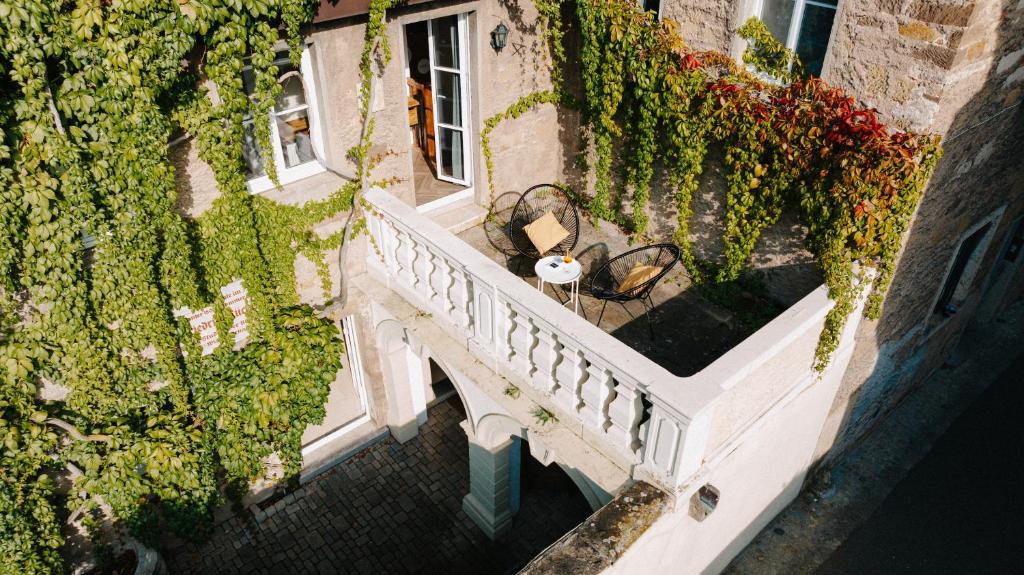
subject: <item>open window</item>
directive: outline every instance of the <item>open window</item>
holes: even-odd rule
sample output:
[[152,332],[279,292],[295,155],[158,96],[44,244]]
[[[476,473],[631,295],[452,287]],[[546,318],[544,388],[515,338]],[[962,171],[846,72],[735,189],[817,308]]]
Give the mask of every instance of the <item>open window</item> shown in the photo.
[[808,74],[820,76],[828,48],[834,21],[837,10],[838,0],[758,0],[754,11],[773,35],[788,48],[795,51]]
[[[254,119],[248,114],[244,120],[243,157],[249,189],[255,193],[271,189],[274,185],[266,173],[266,162],[274,162],[281,185],[323,172],[324,168],[316,158],[324,156],[317,112],[317,103],[312,64],[308,48],[305,48],[299,68],[290,61],[287,49],[277,52],[274,63],[278,70],[278,81],[282,88],[271,113],[270,150],[261,150],[256,138]],[[251,97],[255,91],[255,75],[251,66],[247,65],[242,71],[244,92]]]
[[969,294],[980,265],[995,227],[995,221],[991,219],[976,227],[961,240],[940,292],[933,309],[933,313],[946,317],[950,317],[956,313]]

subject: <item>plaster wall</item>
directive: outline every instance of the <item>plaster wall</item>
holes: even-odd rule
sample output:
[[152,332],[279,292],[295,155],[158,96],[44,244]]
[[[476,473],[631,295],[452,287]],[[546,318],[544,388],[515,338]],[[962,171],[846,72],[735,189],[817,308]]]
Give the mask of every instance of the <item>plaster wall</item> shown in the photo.
[[[841,369],[821,381],[803,382],[770,413],[760,419],[724,455],[704,463],[704,474],[698,473],[676,498],[675,507],[663,515],[603,574],[610,575],[640,573],[663,573],[670,564],[672,572],[682,574],[717,573],[782,509],[797,496],[803,482],[819,430],[837,387]],[[720,491],[720,499],[714,511],[702,521],[695,520],[689,513],[690,500],[699,488],[708,483]]]

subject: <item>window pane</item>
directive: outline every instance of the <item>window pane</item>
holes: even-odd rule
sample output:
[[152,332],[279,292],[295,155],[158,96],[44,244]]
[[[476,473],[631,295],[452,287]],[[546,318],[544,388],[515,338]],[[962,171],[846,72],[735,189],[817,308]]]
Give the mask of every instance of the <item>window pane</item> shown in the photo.
[[[306,101],[302,79],[297,73],[292,73],[280,81],[282,89],[275,104],[275,111],[281,111],[290,109],[305,105]],[[282,71],[282,75],[286,73]]]
[[265,175],[264,161],[258,145],[254,131],[254,124],[251,122],[247,122],[242,125],[244,130],[243,137],[243,162],[245,166],[246,175],[247,179],[251,179]]
[[642,0],[641,4],[644,11],[654,12],[656,16],[659,13],[660,9],[661,0]]
[[438,87],[436,97],[439,110],[438,120],[442,123],[462,127],[461,108],[460,77],[456,74],[442,71],[437,71],[437,77]]
[[830,36],[834,17],[836,12],[836,8],[806,4],[804,11],[796,47],[796,52],[808,73],[815,76],[820,75]]
[[247,67],[242,70],[243,86],[243,90],[246,95],[251,96],[255,91],[255,73],[251,67]]
[[460,69],[458,35],[458,16],[450,16],[449,17],[439,18],[432,21],[434,41],[434,53],[435,65],[449,68]]
[[448,128],[439,128],[441,147],[440,161],[442,174],[457,179],[461,180],[465,179],[463,161],[463,136],[462,132]]
[[991,222],[986,224],[964,239],[959,248],[936,305],[935,312],[946,315],[952,315],[956,309],[948,310],[947,306],[951,304],[958,287],[963,279],[963,275],[969,262],[992,225]]
[[775,38],[783,44],[786,44],[795,4],[795,0],[764,0],[761,18],[765,25]]
[[276,116],[277,125],[285,166],[289,168],[301,164],[315,160],[310,133],[308,117],[308,108],[293,112]]

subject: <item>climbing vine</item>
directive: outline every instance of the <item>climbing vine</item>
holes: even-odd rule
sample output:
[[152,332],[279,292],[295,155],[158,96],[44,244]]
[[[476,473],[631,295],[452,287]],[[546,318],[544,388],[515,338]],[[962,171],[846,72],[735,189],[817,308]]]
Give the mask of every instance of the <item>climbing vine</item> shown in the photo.
[[[678,217],[674,239],[681,247],[682,259],[696,282],[728,282],[738,278],[765,228],[777,222],[785,209],[798,210],[808,227],[807,246],[816,255],[835,306],[829,314],[818,344],[816,369],[824,369],[837,344],[839,334],[860,293],[854,269],[877,271],[865,314],[877,318],[905,229],[941,153],[938,137],[888,130],[872,110],[861,107],[852,98],[816,78],[806,78],[795,55],[774,39],[760,21],[750,19],[738,32],[749,41],[744,59],[762,79],[723,54],[688,50],[671,20],[657,21],[628,0],[580,0],[575,6],[580,32],[579,72],[582,82],[584,121],[590,133],[594,190],[588,206],[594,216],[621,224],[640,237],[646,230],[651,182],[659,167],[675,192]],[[710,146],[724,150],[727,188],[723,239],[725,261],[716,264],[695,258],[688,235],[692,200]],[[549,0],[537,0],[539,11],[550,10]]]
[[[267,459],[276,454],[289,475],[300,469],[302,430],[323,418],[327,392],[339,369],[343,343],[335,326],[298,302],[293,261],[300,252],[317,265],[327,299],[332,289],[323,254],[344,244],[344,232],[320,238],[313,226],[351,208],[362,181],[349,182],[323,200],[293,207],[248,194],[242,157],[245,123],[251,119],[258,148],[270,150],[270,113],[280,89],[274,51],[280,29],[287,31],[290,59],[297,64],[302,55],[301,29],[317,9],[311,0],[104,2],[53,3],[0,1],[0,187],[0,553],[4,557],[0,573],[60,573],[60,523],[102,509],[148,540],[165,528],[194,539],[203,534],[227,484],[244,485],[264,474]],[[183,218],[175,208],[178,194],[167,143],[180,132],[194,139],[201,157],[212,169],[220,196],[195,220]],[[188,321],[188,312],[211,306],[220,346],[206,354]],[[246,326],[242,329],[220,290],[239,279],[244,289]],[[51,487],[58,474],[72,479],[71,492],[58,496]],[[374,1],[376,36],[382,35],[384,1]],[[249,96],[243,86],[242,69],[251,64],[255,83]],[[267,162],[267,175],[276,182],[273,162]],[[363,160],[360,179],[374,164]],[[369,135],[359,143],[365,157]]]
[[799,78],[805,77],[803,67],[796,53],[788,48],[773,36],[762,21],[755,17],[751,17],[742,26],[737,29],[737,35],[746,41],[747,45],[742,55],[743,62],[749,65],[756,71],[782,82],[787,83]]
[[534,109],[541,104],[561,105],[570,108],[576,108],[578,105],[572,96],[557,90],[536,92],[523,96],[505,110],[486,119],[480,135],[481,145],[481,150],[485,160],[485,164],[488,181],[488,188],[492,204],[495,197],[495,191],[493,153],[490,144],[490,133],[505,120],[518,118],[523,114]]

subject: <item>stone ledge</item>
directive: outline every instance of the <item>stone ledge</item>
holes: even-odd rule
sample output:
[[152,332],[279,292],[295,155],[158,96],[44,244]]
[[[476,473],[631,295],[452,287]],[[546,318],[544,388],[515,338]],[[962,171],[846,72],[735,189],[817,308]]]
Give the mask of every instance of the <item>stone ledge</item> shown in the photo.
[[590,575],[600,573],[610,566],[669,508],[671,500],[667,493],[645,482],[640,481],[623,490],[610,502],[535,558],[520,571],[519,575]]

